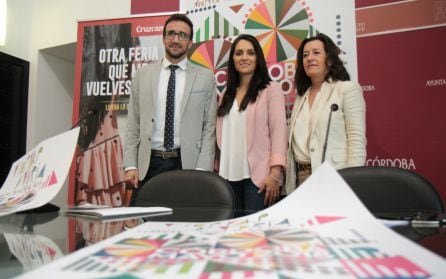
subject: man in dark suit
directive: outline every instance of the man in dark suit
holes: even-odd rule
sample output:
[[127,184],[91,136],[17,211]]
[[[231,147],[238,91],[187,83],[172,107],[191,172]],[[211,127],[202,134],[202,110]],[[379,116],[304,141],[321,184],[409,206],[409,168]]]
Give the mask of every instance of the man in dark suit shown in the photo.
[[216,95],[215,79],[212,71],[191,63],[187,58],[187,51],[192,46],[193,26],[189,18],[181,14],[174,14],[165,23],[163,33],[163,43],[165,47],[165,57],[161,60],[144,66],[137,71],[132,82],[132,93],[130,97],[124,151],[125,180],[134,185],[136,189],[132,196],[132,204],[139,190],[138,185],[142,185],[152,177],[162,172],[175,169],[194,169],[213,170],[215,147]]

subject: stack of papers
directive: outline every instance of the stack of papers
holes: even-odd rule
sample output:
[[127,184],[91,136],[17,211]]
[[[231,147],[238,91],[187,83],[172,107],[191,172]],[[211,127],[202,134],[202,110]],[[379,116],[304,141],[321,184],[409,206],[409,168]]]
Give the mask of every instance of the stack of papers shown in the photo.
[[114,219],[126,219],[138,217],[152,216],[170,214],[172,213],[172,209],[165,207],[115,207],[115,208],[99,206],[99,208],[94,205],[90,206],[84,206],[84,205],[67,209],[66,214],[68,216],[84,217],[89,218],[105,220]]

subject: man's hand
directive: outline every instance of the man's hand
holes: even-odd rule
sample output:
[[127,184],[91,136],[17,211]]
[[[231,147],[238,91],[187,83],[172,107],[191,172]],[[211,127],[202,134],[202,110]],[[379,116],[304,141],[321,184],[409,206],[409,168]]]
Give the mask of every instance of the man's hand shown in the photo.
[[138,188],[138,170],[136,169],[130,169],[132,170],[127,170],[125,173],[125,181],[130,184],[131,184],[136,188]]

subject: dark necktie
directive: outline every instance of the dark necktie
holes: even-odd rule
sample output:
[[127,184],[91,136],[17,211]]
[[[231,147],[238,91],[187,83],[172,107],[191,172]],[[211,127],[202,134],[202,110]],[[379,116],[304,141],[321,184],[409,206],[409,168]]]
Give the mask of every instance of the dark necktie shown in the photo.
[[174,146],[174,122],[175,100],[175,71],[180,66],[171,64],[169,67],[171,71],[168,83],[167,90],[166,107],[165,118],[164,141],[164,146],[166,150],[172,150]]

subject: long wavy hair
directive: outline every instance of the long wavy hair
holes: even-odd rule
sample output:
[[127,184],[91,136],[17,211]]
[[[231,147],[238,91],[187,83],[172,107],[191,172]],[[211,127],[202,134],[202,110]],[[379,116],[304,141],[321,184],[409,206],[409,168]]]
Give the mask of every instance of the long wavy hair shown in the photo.
[[341,52],[340,48],[335,45],[331,38],[326,35],[322,33],[320,33],[313,37],[304,39],[300,46],[298,50],[297,57],[297,63],[295,75],[295,82],[297,90],[298,95],[303,96],[312,83],[310,77],[307,76],[303,64],[303,53],[305,45],[309,42],[317,40],[321,41],[324,45],[324,49],[327,55],[326,64],[328,71],[327,75],[325,77],[325,81],[329,82],[330,78],[333,81],[343,81],[350,80],[350,76],[345,67],[343,61],[338,57]]
[[236,70],[233,58],[236,46],[242,40],[246,40],[252,44],[256,55],[256,66],[252,77],[249,83],[248,90],[240,105],[239,111],[244,111],[250,102],[254,102],[257,98],[259,91],[265,89],[271,80],[269,76],[267,66],[261,46],[254,36],[247,34],[240,34],[234,41],[230,49],[227,72],[227,84],[226,91],[223,97],[221,104],[218,109],[217,114],[220,117],[228,114],[233,104],[236,94],[237,88],[240,84],[240,76],[238,71]]

